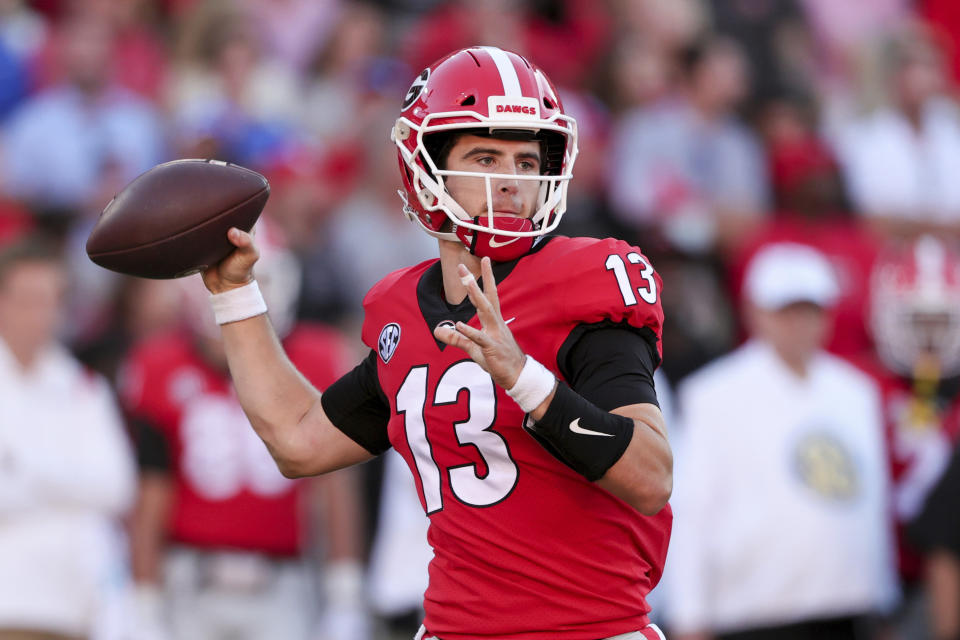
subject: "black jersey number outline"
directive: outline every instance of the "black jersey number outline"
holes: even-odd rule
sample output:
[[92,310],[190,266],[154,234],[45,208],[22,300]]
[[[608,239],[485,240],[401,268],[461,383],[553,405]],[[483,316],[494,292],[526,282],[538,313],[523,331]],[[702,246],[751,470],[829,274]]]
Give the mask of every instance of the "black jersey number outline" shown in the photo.
[[[467,391],[468,416],[465,420],[452,424],[457,441],[462,446],[474,446],[488,471],[481,475],[475,462],[452,466],[446,469],[448,484],[455,498],[462,503],[474,507],[488,507],[503,501],[515,488],[518,478],[518,468],[510,453],[509,447],[504,437],[493,429],[497,410],[495,385],[489,375],[473,360],[463,360],[452,365],[441,375],[434,392],[433,406],[438,406],[458,403],[461,391]],[[404,416],[404,431],[420,480],[427,515],[443,509],[440,467],[434,458],[433,447],[428,437],[425,415],[428,386],[428,365],[419,365],[411,368],[398,390],[396,397],[397,412]]]

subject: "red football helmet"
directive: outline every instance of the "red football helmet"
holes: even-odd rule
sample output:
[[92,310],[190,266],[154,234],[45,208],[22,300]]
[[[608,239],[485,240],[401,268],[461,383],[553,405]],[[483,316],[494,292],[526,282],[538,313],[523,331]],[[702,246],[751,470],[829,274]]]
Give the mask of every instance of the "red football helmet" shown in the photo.
[[906,376],[916,376],[920,367],[930,367],[931,358],[939,376],[949,376],[960,373],[960,257],[939,239],[927,236],[919,238],[905,251],[882,257],[873,271],[871,286],[871,323],[879,354],[889,369]]
[[[404,201],[404,214],[431,235],[443,239],[463,242],[473,254],[500,261],[511,260],[529,251],[535,238],[555,230],[566,207],[567,185],[577,153],[576,121],[565,114],[555,88],[543,72],[520,55],[493,47],[473,47],[454,52],[424,70],[410,87],[390,136],[397,146],[404,189],[399,192]],[[436,156],[451,133],[466,132],[494,137],[540,141],[542,158],[540,175],[508,175],[511,180],[537,180],[540,185],[537,207],[530,219],[495,215],[489,196],[486,216],[472,216],[446,191],[445,178],[455,175],[483,179],[489,195],[492,180],[509,174],[451,171],[438,167]]]

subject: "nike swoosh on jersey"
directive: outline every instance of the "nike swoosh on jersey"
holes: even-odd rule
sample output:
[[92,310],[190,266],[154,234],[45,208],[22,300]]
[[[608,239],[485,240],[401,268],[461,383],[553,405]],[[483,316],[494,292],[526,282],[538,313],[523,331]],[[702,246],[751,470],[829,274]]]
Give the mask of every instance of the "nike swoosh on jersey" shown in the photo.
[[492,248],[497,248],[505,246],[517,241],[520,237],[514,237],[509,240],[502,242],[498,242],[494,236],[489,242],[489,246]]
[[578,418],[569,423],[569,429],[574,433],[584,435],[613,437],[613,434],[604,433],[587,429],[580,426],[580,418]]
[[516,317],[514,316],[504,322],[505,325],[509,324],[515,320],[516,320]]

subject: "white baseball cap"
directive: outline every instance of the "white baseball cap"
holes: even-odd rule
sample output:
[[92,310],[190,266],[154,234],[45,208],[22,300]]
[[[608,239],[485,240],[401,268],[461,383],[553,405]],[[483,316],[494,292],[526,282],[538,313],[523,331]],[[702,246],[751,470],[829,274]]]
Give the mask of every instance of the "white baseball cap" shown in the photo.
[[775,310],[799,302],[810,302],[825,308],[832,306],[838,297],[839,289],[834,271],[828,260],[822,253],[810,246],[792,243],[776,243],[761,249],[753,258],[747,268],[744,288],[746,299],[761,308]]

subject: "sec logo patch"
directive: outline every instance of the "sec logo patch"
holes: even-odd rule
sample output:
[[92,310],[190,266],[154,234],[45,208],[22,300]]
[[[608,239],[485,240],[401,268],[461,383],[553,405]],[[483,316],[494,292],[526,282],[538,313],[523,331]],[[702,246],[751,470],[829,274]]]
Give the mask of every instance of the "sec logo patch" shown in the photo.
[[378,352],[381,359],[385,364],[389,362],[395,351],[399,342],[401,334],[401,330],[399,325],[395,323],[389,323],[383,327],[380,333],[378,341]]

